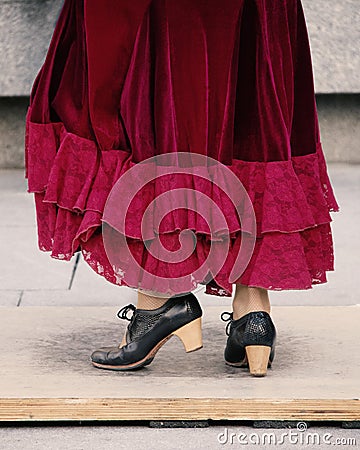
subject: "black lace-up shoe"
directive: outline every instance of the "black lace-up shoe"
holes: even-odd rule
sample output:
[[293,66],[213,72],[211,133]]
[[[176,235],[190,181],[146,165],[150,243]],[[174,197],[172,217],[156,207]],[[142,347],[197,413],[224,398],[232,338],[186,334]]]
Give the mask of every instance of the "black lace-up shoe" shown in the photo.
[[221,314],[222,321],[229,321],[226,327],[226,333],[228,336],[227,344],[224,352],[225,362],[229,365],[237,367],[249,367],[251,375],[256,376],[265,376],[267,371],[267,367],[270,367],[274,357],[275,352],[276,330],[271,318],[267,312],[263,311],[258,311],[249,313],[237,320],[233,320],[233,313],[225,312]]
[[[123,342],[117,347],[107,347],[98,349],[92,353],[91,358],[93,365],[99,368],[115,370],[130,370],[142,367],[151,363],[157,352],[173,335],[179,336],[187,353],[202,348],[202,331],[201,327],[202,311],[198,301],[194,295],[190,293],[183,296],[173,296],[162,306],[154,310],[137,309],[134,305],[130,304],[122,308],[118,313],[118,317],[130,321]],[[132,312],[132,316],[128,317],[129,312]]]

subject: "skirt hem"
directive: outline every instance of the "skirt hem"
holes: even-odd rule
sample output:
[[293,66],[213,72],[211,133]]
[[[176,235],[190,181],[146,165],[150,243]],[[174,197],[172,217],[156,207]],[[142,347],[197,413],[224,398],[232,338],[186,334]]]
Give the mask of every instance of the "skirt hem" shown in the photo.
[[[316,153],[293,157],[288,161],[252,162],[233,160],[233,165],[229,167],[242,183],[252,203],[256,217],[257,235],[254,252],[248,265],[238,282],[248,285],[254,285],[272,290],[309,289],[313,284],[326,283],[326,271],[333,270],[334,256],[330,224],[332,220],[329,212],[339,211],[328,176],[322,148],[319,141]],[[114,284],[127,285],[120,270],[120,276],[109,262],[102,241],[101,228],[104,222],[103,215],[106,201],[116,181],[134,165],[130,151],[113,149],[100,150],[95,142],[68,132],[62,123],[42,124],[31,122],[29,108],[26,124],[26,165],[29,191],[35,194],[38,226],[39,249],[50,252],[53,258],[70,260],[76,251],[81,249],[86,260],[93,269]],[[198,248],[189,268],[204,261],[213,241],[206,224],[191,214],[178,213],[171,213],[161,232],[162,238],[167,239],[166,246],[173,248],[181,230],[190,229],[196,232]],[[241,232],[244,227],[234,210],[229,209],[228,199],[214,194],[214,198],[226,212],[230,241],[230,254],[219,273],[207,284],[206,293],[229,296],[232,288],[227,278],[235,254],[241,243]],[[137,214],[124,231],[137,257],[143,261],[148,259],[143,242]],[[166,276],[170,275],[165,268],[159,268],[150,257],[148,266]],[[181,185],[200,191],[205,189],[192,177],[189,187],[186,183]],[[160,187],[155,184],[143,198],[152,199]],[[144,210],[148,203],[144,201],[142,205],[134,205],[136,211]],[[191,280],[189,287],[204,283],[201,279]],[[163,181],[160,191],[169,191],[169,184]]]

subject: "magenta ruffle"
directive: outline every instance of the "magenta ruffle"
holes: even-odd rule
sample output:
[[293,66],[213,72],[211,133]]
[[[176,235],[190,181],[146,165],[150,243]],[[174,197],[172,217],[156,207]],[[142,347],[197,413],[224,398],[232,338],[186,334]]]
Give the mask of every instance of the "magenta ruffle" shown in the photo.
[[[330,226],[331,218],[329,212],[339,210],[328,176],[321,143],[318,143],[316,153],[293,157],[290,161],[250,162],[235,160],[230,168],[243,184],[253,204],[257,223],[257,237],[254,252],[248,265],[238,282],[273,290],[288,289],[308,289],[314,284],[326,282],[326,271],[334,270],[333,244]],[[94,270],[111,282],[120,285],[125,284],[120,274],[115,272],[108,259],[103,245],[101,232],[103,212],[107,198],[116,181],[135,164],[131,159],[131,153],[116,149],[100,151],[95,142],[68,132],[62,123],[37,124],[30,121],[28,112],[26,127],[26,163],[29,192],[35,193],[38,227],[39,247],[45,251],[50,251],[53,258],[70,260],[76,251],[81,249],[86,260]],[[173,210],[162,224],[162,240],[167,248],[172,248],[180,230],[190,228],[196,232],[198,243],[188,267],[189,271],[203,263],[210,248],[209,232],[205,222],[195,215]],[[227,212],[227,223],[232,238],[229,256],[221,271],[214,277],[215,283],[207,284],[207,293],[230,296],[231,288],[228,277],[234,257],[240,244],[241,226],[235,213],[228,205],[222,203],[221,208]],[[145,263],[144,269],[172,278],[168,266],[161,266],[149,255],[141,240],[141,232],[138,219],[127,222],[126,232],[132,252]],[[195,178],[189,181],[192,188],[201,191],[200,181]],[[166,191],[166,181],[164,186],[155,186],[155,190]],[[204,282],[199,279],[195,283]]]

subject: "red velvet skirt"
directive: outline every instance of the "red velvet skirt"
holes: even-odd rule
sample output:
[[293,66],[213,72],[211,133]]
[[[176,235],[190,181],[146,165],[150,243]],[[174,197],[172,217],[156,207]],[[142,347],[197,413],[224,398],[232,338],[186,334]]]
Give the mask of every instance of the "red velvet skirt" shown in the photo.
[[[306,25],[300,0],[275,1],[271,0],[128,0],[65,0],[44,62],[33,84],[26,122],[26,173],[29,191],[35,194],[39,244],[40,249],[51,252],[51,257],[68,260],[79,250],[94,270],[112,283],[129,285],[109,261],[103,242],[102,221],[106,200],[118,179],[132,167],[150,157],[170,152],[193,152],[213,158],[230,168],[246,189],[254,207],[257,229],[254,251],[246,268],[237,282],[272,290],[309,289],[312,285],[326,282],[326,272],[334,270],[334,259],[330,212],[339,210],[328,176],[320,138],[314,91],[311,56]],[[185,226],[196,233],[196,247],[185,267],[191,271],[205,260],[213,239],[183,210],[167,221],[163,233],[164,245],[171,247]],[[241,229],[238,218],[230,208],[227,213],[231,239],[228,259],[219,272],[206,280],[195,278],[194,283],[206,284],[206,292],[217,295],[231,295],[232,286],[228,278],[234,254],[238,251]],[[170,273],[150,256],[136,224],[127,231],[129,247],[148,271]],[[173,267],[174,275],[185,268]]]

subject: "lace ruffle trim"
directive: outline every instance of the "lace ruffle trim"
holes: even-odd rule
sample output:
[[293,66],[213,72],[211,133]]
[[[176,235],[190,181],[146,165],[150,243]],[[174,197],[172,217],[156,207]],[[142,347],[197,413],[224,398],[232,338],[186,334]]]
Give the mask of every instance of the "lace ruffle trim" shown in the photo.
[[[290,161],[266,162],[248,162],[235,160],[230,168],[243,184],[253,204],[257,222],[258,237],[252,258],[240,281],[245,284],[264,287],[270,289],[308,289],[313,284],[326,282],[326,270],[333,270],[333,252],[329,212],[339,210],[327,173],[323,151],[319,142],[316,154],[293,157]],[[121,274],[116,274],[107,259],[101,238],[102,217],[106,200],[115,182],[134,165],[129,152],[115,149],[100,151],[95,142],[67,132],[62,123],[40,124],[32,123],[27,118],[26,141],[26,170],[29,192],[35,193],[38,227],[39,245],[42,250],[50,251],[52,257],[69,260],[77,250],[82,249],[86,260],[92,268],[112,282],[123,285]],[[193,264],[200,263],[206,255],[206,249],[209,244],[208,230],[205,223],[195,215],[174,211],[162,224],[164,233],[171,239],[182,229],[191,228],[197,232],[199,250],[195,252]],[[231,256],[216,278],[216,284],[207,284],[207,292],[228,296],[232,286],[226,281],[231,261]],[[234,211],[230,211],[225,199],[213,196],[226,213],[234,250],[239,239],[241,226]],[[126,232],[137,252],[146,252],[142,242],[138,219],[127,222]],[[196,190],[204,190],[197,178],[193,178],[180,182]],[[169,190],[168,180],[164,179],[149,188],[161,192]],[[133,206],[138,212],[148,205],[135,202]],[[150,190],[143,198],[152,198]],[[149,263],[154,271],[154,260]]]

